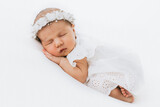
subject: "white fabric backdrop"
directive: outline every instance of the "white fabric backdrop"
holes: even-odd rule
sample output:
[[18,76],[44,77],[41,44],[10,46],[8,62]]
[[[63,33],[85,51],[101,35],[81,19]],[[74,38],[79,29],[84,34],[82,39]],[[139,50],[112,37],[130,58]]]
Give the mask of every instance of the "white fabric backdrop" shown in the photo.
[[[160,94],[159,93],[160,88],[159,85],[160,80],[159,76],[160,68],[159,69],[160,61],[160,41],[160,0],[136,0],[132,1],[128,0],[87,0],[47,0],[43,1],[35,0],[28,1],[22,0],[7,0],[0,3],[0,50],[0,107],[51,107],[55,106],[62,107],[66,106],[69,107],[78,107],[87,106],[96,107],[98,106],[103,107],[110,106],[114,107],[121,106],[147,107],[154,106],[160,106],[158,102]],[[39,44],[31,39],[30,31],[33,20],[38,12],[47,7],[56,7],[61,8],[71,13],[73,13],[76,19],[76,29],[77,31],[100,39],[99,42],[104,42],[116,45],[120,45],[132,49],[139,54],[144,71],[145,85],[136,97],[135,102],[132,104],[125,103],[104,95],[94,90],[89,88],[70,77],[69,75],[64,73],[58,66],[47,59],[41,51],[41,48]]]

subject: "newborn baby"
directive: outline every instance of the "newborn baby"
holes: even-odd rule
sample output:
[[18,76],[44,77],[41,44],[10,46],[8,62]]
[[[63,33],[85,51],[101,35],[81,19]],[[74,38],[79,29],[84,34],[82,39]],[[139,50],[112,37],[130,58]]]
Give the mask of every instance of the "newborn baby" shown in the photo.
[[141,72],[141,68],[140,70],[139,65],[135,60],[134,62],[135,58],[129,53],[125,54],[107,47],[103,46],[94,46],[90,41],[86,41],[84,37],[76,34],[75,29],[74,19],[72,15],[61,10],[57,8],[48,8],[41,11],[34,20],[33,29],[34,38],[41,43],[43,48],[43,52],[47,58],[57,64],[68,74],[80,82],[86,85],[91,88],[95,89],[105,94],[115,98],[123,101],[132,103],[134,101],[134,97],[131,93],[134,89],[136,87],[137,81],[140,77],[137,72]]

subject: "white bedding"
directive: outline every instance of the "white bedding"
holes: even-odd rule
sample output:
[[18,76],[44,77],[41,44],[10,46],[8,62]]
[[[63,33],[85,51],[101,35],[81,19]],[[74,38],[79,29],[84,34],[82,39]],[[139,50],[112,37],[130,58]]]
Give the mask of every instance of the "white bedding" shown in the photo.
[[[0,77],[0,107],[52,107],[56,106],[61,107],[84,107],[88,106],[93,107],[105,107],[109,106],[116,107],[148,107],[152,106],[159,107],[160,86],[158,85],[160,81],[159,75],[160,69],[159,67],[160,63],[160,48],[159,50],[160,42],[160,4],[160,0],[136,0],[132,1],[124,0],[105,1],[105,0],[92,1],[93,6],[88,7],[91,1],[91,0],[86,1],[86,0],[77,1],[71,0],[47,0],[44,2],[39,2],[39,0],[26,1],[18,0],[10,1],[12,0],[0,3],[0,14],[1,12],[0,27]],[[73,13],[76,19],[76,30],[88,34],[97,38],[97,35],[103,39],[102,42],[105,42],[117,45],[121,45],[125,47],[133,49],[140,56],[144,72],[145,84],[135,97],[135,102],[132,104],[127,103],[111,98],[80,83],[65,73],[63,71],[60,67],[47,59],[41,51],[40,45],[31,38],[30,27],[33,19],[40,10],[46,7],[57,7],[55,6],[65,9],[70,12]],[[86,15],[90,12],[90,17],[83,17]]]

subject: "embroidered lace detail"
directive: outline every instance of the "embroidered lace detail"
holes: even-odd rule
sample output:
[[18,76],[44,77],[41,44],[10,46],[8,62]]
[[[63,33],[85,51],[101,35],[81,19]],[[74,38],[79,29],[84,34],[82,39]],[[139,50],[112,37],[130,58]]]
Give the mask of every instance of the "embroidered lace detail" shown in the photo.
[[85,84],[91,88],[95,89],[105,94],[109,95],[111,91],[119,85],[123,87],[129,91],[132,92],[133,85],[131,84],[134,84],[134,80],[133,83],[127,84],[130,82],[126,81],[125,75],[121,73],[117,72],[105,72],[107,73],[94,74]]

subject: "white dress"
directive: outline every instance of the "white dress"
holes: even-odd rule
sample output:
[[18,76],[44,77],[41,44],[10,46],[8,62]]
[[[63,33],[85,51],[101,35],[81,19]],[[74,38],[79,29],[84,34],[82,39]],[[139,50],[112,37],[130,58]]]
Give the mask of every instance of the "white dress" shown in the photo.
[[111,91],[119,85],[123,87],[133,94],[135,94],[136,90],[142,83],[143,78],[142,75],[142,70],[141,65],[138,58],[136,54],[132,53],[121,48],[114,47],[110,45],[108,46],[100,45],[96,44],[96,42],[89,38],[79,35],[76,40],[76,46],[67,56],[67,58],[72,66],[76,67],[76,63],[72,61],[78,59],[82,59],[87,56],[88,65],[89,63],[88,73],[88,77],[85,83],[84,84],[91,88],[95,89],[107,95],[109,95]]

